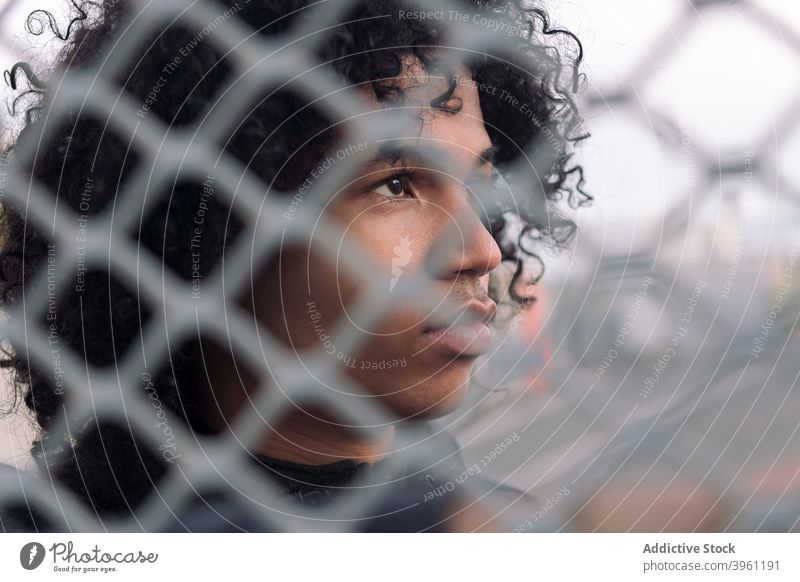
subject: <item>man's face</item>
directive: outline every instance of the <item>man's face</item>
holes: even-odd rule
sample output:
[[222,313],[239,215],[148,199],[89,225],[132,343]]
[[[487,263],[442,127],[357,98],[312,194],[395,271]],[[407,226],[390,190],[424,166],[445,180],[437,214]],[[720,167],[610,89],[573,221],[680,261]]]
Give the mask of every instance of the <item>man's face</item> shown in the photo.
[[[346,264],[352,258],[341,254],[335,263],[307,246],[284,249],[279,259],[263,272],[255,287],[254,307],[257,317],[302,359],[322,350],[363,387],[403,418],[436,416],[452,410],[463,397],[475,358],[486,352],[491,333],[487,325],[497,307],[487,295],[489,273],[498,266],[502,257],[497,243],[481,221],[481,209],[466,187],[477,181],[490,181],[492,144],[484,126],[477,89],[470,82],[460,82],[447,106],[458,110],[453,112],[430,108],[430,101],[444,92],[448,84],[440,78],[430,77],[418,66],[410,65],[401,80],[407,95],[406,107],[411,107],[417,121],[407,134],[381,144],[366,143],[372,161],[358,169],[350,184],[332,197],[324,212],[342,229],[345,242],[358,244],[375,260],[375,288],[369,289],[356,283]],[[359,348],[348,354],[337,345],[331,334],[341,319],[351,317],[358,302],[376,299],[376,293],[389,300],[389,309],[377,324],[363,330]],[[392,295],[403,277],[425,274],[436,290],[436,305],[397,300]],[[446,158],[446,171],[420,158],[422,147],[434,150]],[[422,266],[434,248],[437,258],[435,271]],[[456,325],[444,323],[433,316],[457,314]],[[386,113],[376,102],[373,114],[377,124]],[[455,70],[461,81],[471,79],[466,69]]]

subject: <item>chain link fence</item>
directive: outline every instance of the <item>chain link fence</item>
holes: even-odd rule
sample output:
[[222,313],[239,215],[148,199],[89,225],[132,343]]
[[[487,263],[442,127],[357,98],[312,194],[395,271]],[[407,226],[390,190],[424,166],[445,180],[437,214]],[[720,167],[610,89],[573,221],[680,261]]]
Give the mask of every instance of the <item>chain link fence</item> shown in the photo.
[[514,483],[542,490],[546,502],[517,528],[526,531],[797,531],[800,510],[797,503],[796,358],[798,214],[793,143],[798,133],[797,27],[793,7],[772,2],[700,2],[612,3],[602,7],[576,2],[555,3],[587,44],[589,87],[582,102],[592,140],[580,153],[599,203],[580,220],[576,248],[557,274],[543,282],[547,298],[537,327],[531,332],[534,369],[524,367],[540,386],[495,416],[505,426],[524,427],[530,443],[529,457],[512,461],[500,470]]
[[[399,305],[440,306],[431,279],[408,268],[417,242],[413,232],[399,232],[391,247],[390,272],[324,208],[351,181],[372,153],[368,146],[415,135],[418,111],[392,108],[377,121],[316,58],[355,2],[321,2],[276,35],[260,36],[238,17],[238,3],[224,9],[212,2],[133,2],[132,16],[116,26],[113,47],[79,73],[49,78],[54,98],[38,131],[21,142],[3,173],[2,195],[49,239],[48,253],[24,301],[10,309],[1,333],[44,371],[66,398],[65,411],[51,419],[52,462],[70,454],[94,418],[122,428],[137,437],[130,457],[155,456],[165,468],[144,500],[120,519],[101,518],[51,475],[2,467],[0,507],[29,507],[55,528],[76,531],[246,530],[305,531],[476,529],[487,526],[506,531],[796,531],[800,522],[795,352],[798,299],[794,272],[800,245],[792,152],[798,126],[798,32],[787,18],[760,1],[668,1],[656,3],[630,25],[642,32],[612,75],[591,53],[599,32],[580,24],[603,10],[588,3],[549,2],[555,21],[571,27],[587,48],[587,81],[579,102],[590,137],[577,152],[596,203],[577,212],[574,244],[557,252],[540,245],[547,274],[536,284],[537,302],[525,309],[506,301],[508,325],[476,365],[465,400],[446,416],[423,422],[397,422],[347,370],[375,324]],[[286,495],[247,454],[298,405],[326,412],[361,439],[381,438],[393,426],[392,454],[341,491],[332,502]],[[264,95],[290,87],[302,107],[343,125],[329,163],[286,198],[264,196],[270,188],[249,163],[221,148]],[[248,312],[243,296],[253,293],[260,267],[292,243],[308,243],[335,278],[351,279],[361,293],[331,329],[314,326],[327,304],[307,308],[315,349],[301,360]],[[179,421],[155,387],[182,344],[202,336],[208,343],[204,373],[213,385],[214,367],[231,364],[249,390],[240,414],[220,433],[203,434]],[[50,151],[50,140],[75,111],[93,119],[110,136],[96,156],[122,150],[118,176],[92,176],[76,187],[75,209],[58,203],[58,188],[28,178],[22,168]],[[115,280],[106,299],[88,293],[86,301],[108,301],[109,317],[141,318],[142,334],[126,346],[114,346],[112,362],[90,362],[85,343],[115,339],[86,326],[76,346],[53,337],[46,316],[81,285],[88,290],[108,271]],[[410,5],[411,17],[444,31],[442,43],[464,64],[481,55],[513,55],[519,33],[501,19],[474,18],[459,5],[438,0]],[[157,112],[176,67],[201,62],[200,45],[225,56],[229,82],[206,112],[187,102],[187,122],[169,126]],[[224,261],[209,268],[188,258],[176,269],[165,252],[166,237],[143,236],[143,224],[169,233],[170,198],[190,191],[197,197],[193,229],[178,232],[190,245],[226,244]],[[147,51],[143,44],[176,23],[190,32],[138,103],[119,87],[118,73]],[[457,214],[425,260],[431,273],[447,266],[441,249],[473,237],[468,214]],[[538,192],[536,141],[515,169]],[[202,226],[206,212],[228,215],[222,239],[211,243]],[[418,152],[426,164],[447,175],[453,162],[422,143]],[[399,357],[369,363],[394,378],[409,370]],[[81,213],[102,187],[118,191],[108,206]],[[642,8],[631,2],[614,2],[615,26]],[[493,197],[477,188],[478,208],[488,215]],[[21,3],[10,1],[0,9],[0,23]],[[576,46],[564,40],[559,49],[575,56]]]

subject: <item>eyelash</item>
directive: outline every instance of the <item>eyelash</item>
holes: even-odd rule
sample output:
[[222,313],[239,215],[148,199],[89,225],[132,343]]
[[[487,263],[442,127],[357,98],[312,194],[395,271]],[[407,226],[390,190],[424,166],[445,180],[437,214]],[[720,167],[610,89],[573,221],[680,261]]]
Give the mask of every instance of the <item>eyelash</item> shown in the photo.
[[[413,190],[411,182],[417,178],[414,172],[406,170],[395,173],[369,187],[369,192],[374,192],[391,202],[397,202],[403,200],[413,199],[417,196],[408,195],[404,196],[379,194],[377,190],[388,185],[396,180],[404,181],[404,192],[408,190]],[[485,188],[497,188],[497,181],[500,173],[493,169],[491,177],[480,178],[474,179],[476,184],[480,184]],[[470,181],[465,185],[470,188]]]
[[387,186],[394,181],[399,180],[403,182],[403,191],[405,192],[410,189],[410,181],[414,178],[413,173],[407,171],[396,173],[384,179],[370,187],[370,192],[374,192],[390,201],[408,200],[412,196],[389,195],[381,194],[376,191],[382,187]]

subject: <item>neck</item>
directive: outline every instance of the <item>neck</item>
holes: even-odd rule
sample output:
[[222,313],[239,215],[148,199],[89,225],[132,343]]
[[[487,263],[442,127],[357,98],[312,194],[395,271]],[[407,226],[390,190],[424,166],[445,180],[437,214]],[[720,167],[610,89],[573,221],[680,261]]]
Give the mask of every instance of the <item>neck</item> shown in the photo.
[[390,425],[378,439],[368,439],[363,437],[329,419],[319,410],[306,411],[296,410],[275,429],[270,430],[253,452],[272,458],[304,464],[319,465],[349,459],[359,462],[375,463],[388,455],[394,434],[394,427]]

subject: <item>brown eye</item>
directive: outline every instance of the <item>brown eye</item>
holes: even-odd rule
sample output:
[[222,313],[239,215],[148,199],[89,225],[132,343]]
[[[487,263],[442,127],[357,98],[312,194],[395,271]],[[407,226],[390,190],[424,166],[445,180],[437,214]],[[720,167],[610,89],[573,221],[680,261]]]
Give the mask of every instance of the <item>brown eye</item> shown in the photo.
[[374,188],[374,192],[390,198],[398,198],[411,195],[409,180],[407,176],[392,176],[381,183]]

